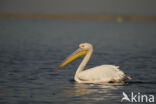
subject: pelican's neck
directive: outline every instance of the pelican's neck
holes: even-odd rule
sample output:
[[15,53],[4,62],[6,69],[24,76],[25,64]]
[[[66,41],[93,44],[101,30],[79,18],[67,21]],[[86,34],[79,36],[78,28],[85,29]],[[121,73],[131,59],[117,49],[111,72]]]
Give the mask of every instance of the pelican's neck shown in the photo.
[[75,74],[74,79],[76,80],[79,73],[84,70],[84,69],[90,58],[92,54],[93,50],[92,48],[91,48],[83,59],[78,68]]

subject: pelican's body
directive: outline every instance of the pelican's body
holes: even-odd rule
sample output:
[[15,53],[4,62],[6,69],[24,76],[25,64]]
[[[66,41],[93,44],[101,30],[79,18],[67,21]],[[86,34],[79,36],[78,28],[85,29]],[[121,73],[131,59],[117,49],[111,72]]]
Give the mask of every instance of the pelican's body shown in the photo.
[[71,55],[64,60],[61,65],[57,67],[57,69],[62,67],[64,66],[73,60],[83,55],[86,55],[81,63],[78,68],[75,74],[74,79],[76,82],[83,83],[117,83],[124,82],[124,81],[132,78],[126,76],[119,68],[118,66],[110,65],[103,65],[88,69],[84,70],[84,69],[92,54],[93,50],[93,48],[91,44],[87,43],[80,44],[80,48]]
[[108,83],[122,82],[126,79],[125,76],[125,75],[122,71],[118,69],[118,66],[110,65],[103,65],[99,66],[85,70],[81,72],[76,76],[75,75],[75,79],[77,82],[84,83],[101,83],[106,82],[106,83],[110,82]]

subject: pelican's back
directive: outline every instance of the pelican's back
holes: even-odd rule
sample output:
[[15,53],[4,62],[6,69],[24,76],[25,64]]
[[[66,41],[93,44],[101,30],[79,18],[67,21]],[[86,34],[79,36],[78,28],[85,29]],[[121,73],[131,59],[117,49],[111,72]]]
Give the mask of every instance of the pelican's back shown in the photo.
[[112,80],[113,79],[117,81],[118,81],[122,80],[125,76],[125,74],[119,69],[118,69],[119,67],[118,66],[110,65],[102,65],[100,66],[99,66],[85,70],[85,71],[80,72],[78,77],[80,80],[89,81],[93,81],[104,82],[108,82]]

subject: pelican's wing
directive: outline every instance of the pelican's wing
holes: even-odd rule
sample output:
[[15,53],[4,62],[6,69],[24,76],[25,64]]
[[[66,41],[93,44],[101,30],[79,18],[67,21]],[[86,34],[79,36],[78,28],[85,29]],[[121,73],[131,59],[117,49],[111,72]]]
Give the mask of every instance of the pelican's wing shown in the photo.
[[117,68],[119,68],[118,66],[110,65],[100,65],[102,66],[98,66],[84,71],[80,72],[78,77],[80,80],[91,81],[95,81],[108,82],[112,79],[118,80],[116,81],[123,79],[121,78],[125,77],[125,75],[122,71]]

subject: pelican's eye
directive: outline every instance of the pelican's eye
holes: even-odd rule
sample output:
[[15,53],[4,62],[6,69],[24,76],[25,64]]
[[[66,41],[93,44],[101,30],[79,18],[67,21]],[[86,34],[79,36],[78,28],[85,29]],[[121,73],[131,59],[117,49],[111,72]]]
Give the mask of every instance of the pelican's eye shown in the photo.
[[84,45],[81,45],[82,48],[84,48]]
[[85,49],[86,48],[84,44],[82,44],[81,43],[80,48]]

